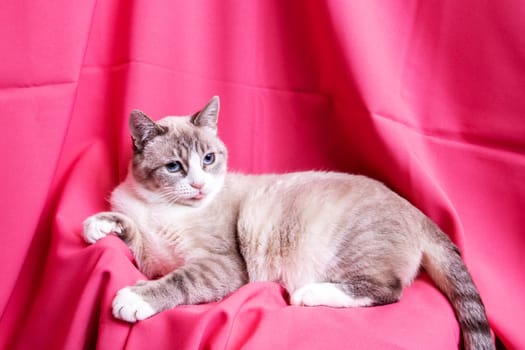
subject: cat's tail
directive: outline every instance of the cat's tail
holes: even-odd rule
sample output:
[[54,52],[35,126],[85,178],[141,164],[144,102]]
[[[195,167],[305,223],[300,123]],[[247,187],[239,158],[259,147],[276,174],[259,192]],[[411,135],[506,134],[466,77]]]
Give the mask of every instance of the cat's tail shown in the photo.
[[429,235],[430,241],[426,243],[423,252],[422,265],[435,283],[447,297],[452,305],[460,325],[464,348],[470,350],[495,349],[485,309],[477,289],[461,257],[458,249],[444,233],[429,219],[425,224],[425,230]]

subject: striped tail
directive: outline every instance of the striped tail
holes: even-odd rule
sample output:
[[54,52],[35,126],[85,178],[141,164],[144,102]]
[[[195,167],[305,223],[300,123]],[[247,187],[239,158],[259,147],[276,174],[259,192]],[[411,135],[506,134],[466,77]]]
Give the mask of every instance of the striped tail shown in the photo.
[[427,232],[430,236],[430,241],[423,253],[422,265],[435,283],[451,302],[460,326],[464,350],[482,350],[495,348],[484,306],[477,289],[461,257],[459,250],[437,226],[429,220],[426,226]]

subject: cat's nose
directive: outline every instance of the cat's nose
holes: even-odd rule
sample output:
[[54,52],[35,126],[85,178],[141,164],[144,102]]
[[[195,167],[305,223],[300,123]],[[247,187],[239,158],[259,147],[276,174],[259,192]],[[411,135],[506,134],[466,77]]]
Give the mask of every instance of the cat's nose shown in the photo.
[[199,182],[197,183],[191,183],[190,186],[194,188],[199,190],[203,188],[204,187],[204,183]]

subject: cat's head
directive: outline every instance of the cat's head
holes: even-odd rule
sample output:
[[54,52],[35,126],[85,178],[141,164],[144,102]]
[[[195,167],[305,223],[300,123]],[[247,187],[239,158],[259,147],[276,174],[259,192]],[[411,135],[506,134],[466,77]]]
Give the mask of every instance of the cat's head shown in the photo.
[[190,116],[166,117],[156,122],[147,117],[143,112],[136,110],[131,113],[129,120],[129,124],[133,145],[133,156],[131,167],[136,184],[147,194],[147,200],[198,207],[208,204],[220,190],[223,184],[227,169],[227,149],[217,135],[217,122],[219,110],[219,98],[215,95],[202,110]]

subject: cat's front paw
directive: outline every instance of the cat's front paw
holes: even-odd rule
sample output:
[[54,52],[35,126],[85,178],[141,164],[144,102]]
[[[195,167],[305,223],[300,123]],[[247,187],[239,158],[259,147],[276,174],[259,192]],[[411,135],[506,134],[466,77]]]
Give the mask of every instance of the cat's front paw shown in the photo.
[[118,222],[106,214],[100,213],[87,218],[83,223],[83,234],[84,240],[88,243],[92,244],[103,238],[109,234],[113,233],[118,235],[122,233],[122,229]]
[[112,305],[113,317],[132,323],[145,319],[157,313],[157,312],[149,303],[145,301],[143,297],[133,291],[131,287],[125,287],[118,292],[113,301]]

